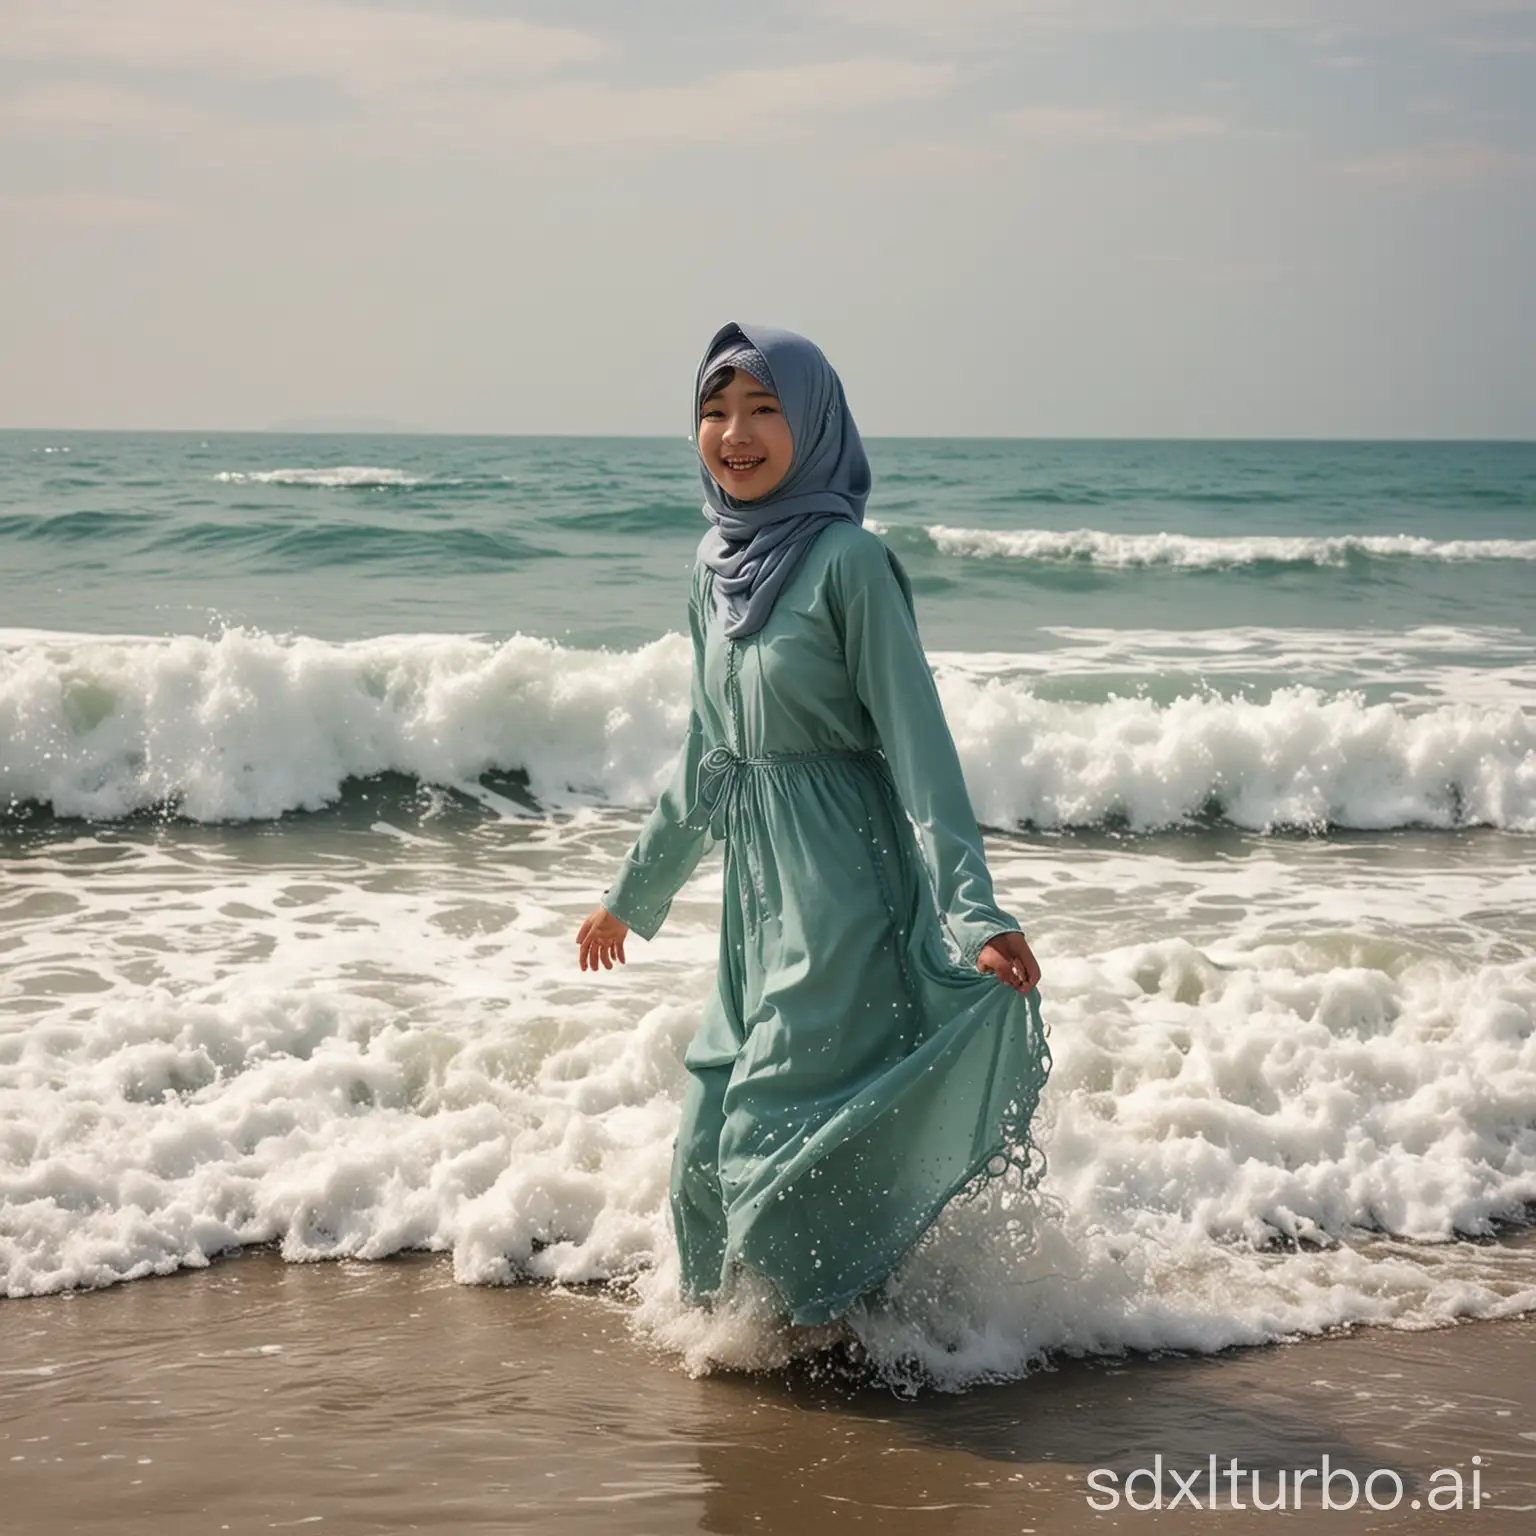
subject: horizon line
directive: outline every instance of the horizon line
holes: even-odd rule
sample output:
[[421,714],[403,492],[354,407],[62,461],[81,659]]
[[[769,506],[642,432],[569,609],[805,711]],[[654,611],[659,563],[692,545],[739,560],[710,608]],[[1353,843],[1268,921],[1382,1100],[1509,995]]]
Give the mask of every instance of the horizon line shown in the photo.
[[[689,441],[686,434],[662,432],[585,433],[541,431],[471,431],[429,428],[363,429],[302,428],[92,427],[54,426],[0,426],[0,436],[75,434],[97,436],[255,437],[266,438],[450,438],[516,440],[626,441]],[[1536,443],[1535,429],[1529,436],[1308,434],[1116,434],[1094,433],[1043,434],[1021,433],[862,433],[866,441],[915,441],[1139,443],[1274,443],[1531,445]]]

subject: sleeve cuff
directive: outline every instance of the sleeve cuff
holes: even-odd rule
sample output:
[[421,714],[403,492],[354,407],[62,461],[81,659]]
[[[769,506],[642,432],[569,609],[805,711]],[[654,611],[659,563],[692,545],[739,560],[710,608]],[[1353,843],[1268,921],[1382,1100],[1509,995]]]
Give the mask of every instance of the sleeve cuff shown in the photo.
[[1000,910],[983,916],[970,918],[963,922],[951,920],[950,926],[959,946],[961,963],[968,969],[975,969],[981,949],[995,937],[1008,932],[1024,933],[1021,925]]
[[661,927],[670,909],[670,900],[648,911],[633,909],[623,890],[621,880],[602,894],[600,904],[615,917],[624,922],[631,932],[648,941],[652,939]]

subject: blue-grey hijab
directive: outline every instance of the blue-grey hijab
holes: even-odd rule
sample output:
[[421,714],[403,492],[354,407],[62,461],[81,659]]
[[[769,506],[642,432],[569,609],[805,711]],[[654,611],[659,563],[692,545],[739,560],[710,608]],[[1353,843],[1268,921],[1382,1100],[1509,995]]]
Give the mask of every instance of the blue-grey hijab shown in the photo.
[[696,448],[701,388],[724,354],[745,344],[759,352],[773,379],[760,381],[776,392],[792,436],[793,454],[790,470],[772,493],[753,501],[740,501],[721,489],[700,457],[700,468],[705,496],[703,514],[711,524],[699,544],[698,559],[713,571],[716,602],[726,613],[725,635],[735,639],[752,634],[763,626],[778,594],[817,534],[830,523],[844,519],[861,525],[872,481],[870,466],[838,376],[817,345],[796,333],[764,326],[731,324],[721,327],[707,347],[694,385],[693,438]]

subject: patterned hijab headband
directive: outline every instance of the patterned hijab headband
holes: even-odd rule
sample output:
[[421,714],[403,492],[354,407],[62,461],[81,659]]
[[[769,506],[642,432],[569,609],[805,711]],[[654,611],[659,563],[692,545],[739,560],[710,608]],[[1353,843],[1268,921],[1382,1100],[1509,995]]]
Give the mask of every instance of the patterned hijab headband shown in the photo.
[[724,349],[708,363],[704,371],[705,382],[720,368],[729,367],[744,370],[768,390],[776,390],[771,371],[763,354],[749,342],[740,340]]

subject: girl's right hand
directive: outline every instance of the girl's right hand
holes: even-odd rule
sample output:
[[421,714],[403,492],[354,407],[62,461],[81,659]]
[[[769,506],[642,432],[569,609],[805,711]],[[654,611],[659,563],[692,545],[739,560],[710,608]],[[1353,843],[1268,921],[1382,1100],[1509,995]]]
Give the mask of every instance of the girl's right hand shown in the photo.
[[596,970],[600,964],[611,970],[614,957],[621,963],[625,963],[624,940],[629,930],[627,925],[599,904],[583,923],[577,937],[581,970]]

